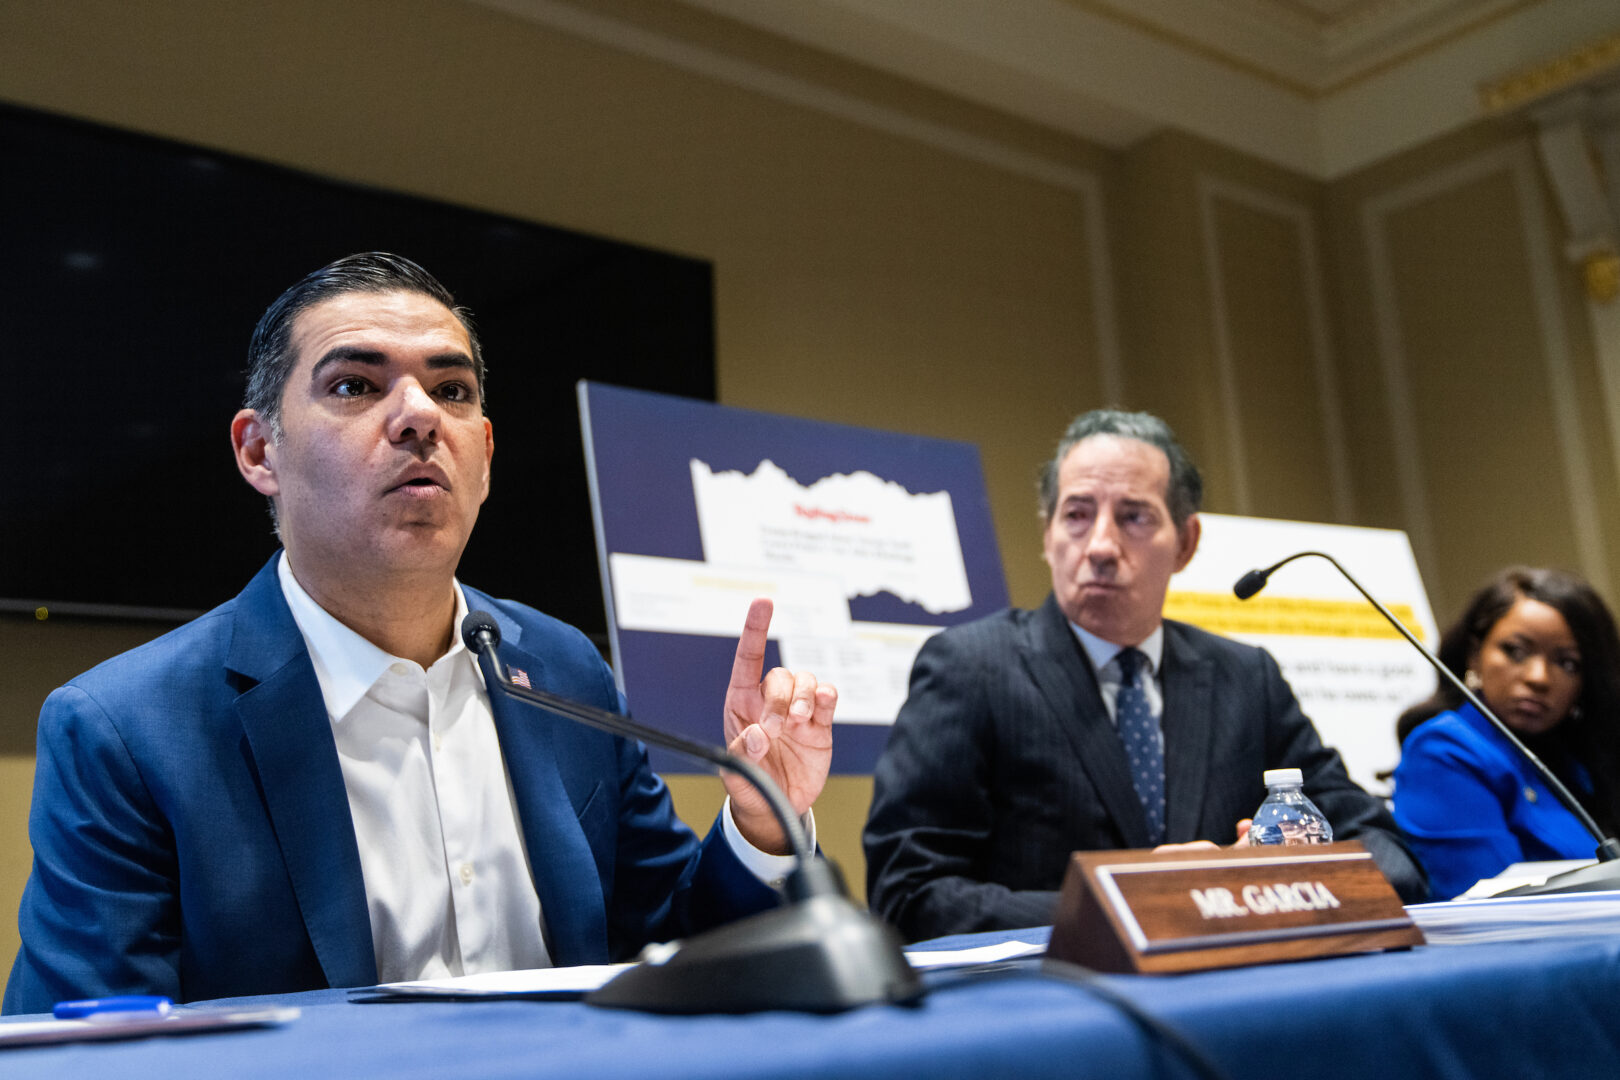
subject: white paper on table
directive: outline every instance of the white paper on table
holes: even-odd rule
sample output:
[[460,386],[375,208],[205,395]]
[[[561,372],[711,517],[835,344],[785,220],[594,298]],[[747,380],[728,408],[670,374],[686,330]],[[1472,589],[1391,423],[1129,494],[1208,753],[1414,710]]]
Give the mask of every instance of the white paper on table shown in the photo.
[[1596,891],[1516,897],[1492,897],[1412,905],[1405,908],[1430,945],[1470,944],[1528,939],[1545,940],[1591,937],[1611,939],[1620,934],[1620,891]]
[[381,984],[370,988],[371,992],[408,997],[444,998],[449,997],[492,998],[515,996],[578,996],[599,988],[635,963],[605,964],[480,973],[462,976]]
[[[574,997],[594,991],[634,964],[623,963],[482,973],[473,975],[382,984],[369,988],[370,992],[392,996],[442,999],[448,997],[483,998],[557,996]],[[905,953],[906,959],[917,969],[955,967],[994,962],[1044,952],[1045,945],[1014,941],[956,950],[913,950]]]
[[1456,899],[1476,899],[1495,896],[1502,892],[1525,885],[1540,885],[1552,876],[1572,870],[1595,864],[1596,859],[1574,859],[1513,863],[1494,877],[1479,880]]
[[906,958],[913,968],[921,969],[965,966],[990,963],[1044,953],[1047,947],[1044,943],[1030,943],[1014,940],[996,944],[955,950],[912,950],[905,953]]
[[140,1038],[285,1025],[299,1018],[301,1008],[282,1006],[236,1008],[230,1007],[180,1005],[164,1015],[147,1012],[120,1014],[102,1014],[89,1019],[0,1020],[0,1049],[41,1045]]

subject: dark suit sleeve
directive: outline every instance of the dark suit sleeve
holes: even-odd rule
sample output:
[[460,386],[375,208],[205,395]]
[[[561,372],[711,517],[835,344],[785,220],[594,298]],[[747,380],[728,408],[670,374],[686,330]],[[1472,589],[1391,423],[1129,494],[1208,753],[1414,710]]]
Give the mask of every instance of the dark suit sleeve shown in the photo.
[[642,744],[619,740],[621,796],[613,889],[608,914],[611,949],[615,960],[629,959],[647,942],[677,939],[770,907],[779,902],[778,894],[744,867],[730,849],[718,818],[701,845],[675,814],[666,784],[651,770]]
[[1267,721],[1266,768],[1299,768],[1304,776],[1304,792],[1328,818],[1333,827],[1335,840],[1359,840],[1369,851],[1402,900],[1410,904],[1428,899],[1429,887],[1425,873],[1399,833],[1391,813],[1382,800],[1366,792],[1350,778],[1337,752],[1325,746],[1269,653],[1261,650],[1262,682]]
[[[733,854],[718,817],[701,845],[675,812],[667,785],[650,767],[645,745],[611,736],[618,787],[617,810],[610,834],[601,833],[601,824],[582,819],[588,833],[599,836],[595,845],[600,858],[603,848],[611,849],[611,870],[604,868],[610,957],[616,961],[632,958],[646,943],[684,937],[777,905],[781,901],[776,891],[753,875]],[[608,670],[592,652],[591,659],[601,674],[600,697],[625,709]],[[596,807],[586,808],[586,819],[596,813]]]
[[18,914],[22,942],[4,998],[4,1013],[49,1011],[56,1001],[128,993],[164,994],[180,1001],[178,873],[170,835],[118,731],[97,700],[70,685],[52,693],[41,712],[29,831],[35,859]]
[[872,910],[913,942],[950,933],[1049,925],[1057,894],[1052,891],[1017,890],[988,881],[995,812],[991,757],[996,751],[983,657],[968,636],[937,634],[924,645],[913,668],[910,691],[875,771],[873,801],[863,837],[868,873],[868,902]]

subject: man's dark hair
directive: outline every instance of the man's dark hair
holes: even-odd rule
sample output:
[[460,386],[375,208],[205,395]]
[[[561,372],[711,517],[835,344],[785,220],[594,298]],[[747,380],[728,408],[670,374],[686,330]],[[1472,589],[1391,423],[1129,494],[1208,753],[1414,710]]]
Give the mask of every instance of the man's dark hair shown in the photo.
[[1049,523],[1056,508],[1059,472],[1065,458],[1076,445],[1093,436],[1108,435],[1136,440],[1150,445],[1164,452],[1169,464],[1169,477],[1165,496],[1168,509],[1178,530],[1201,508],[1203,485],[1199,471],[1168,425],[1162,419],[1145,412],[1127,412],[1115,409],[1098,409],[1075,418],[1064,432],[1054,456],[1043,468],[1038,485],[1040,509],[1043,521]]
[[409,259],[381,251],[348,255],[310,274],[279,296],[263,314],[251,336],[244,407],[258,411],[274,442],[282,438],[281,411],[283,393],[297,359],[291,347],[291,331],[298,315],[317,304],[341,295],[361,292],[382,293],[402,291],[425,295],[445,305],[465,327],[469,338],[480,406],[484,404],[485,372],[480,343],[469,311],[457,305],[450,292],[433,276]]

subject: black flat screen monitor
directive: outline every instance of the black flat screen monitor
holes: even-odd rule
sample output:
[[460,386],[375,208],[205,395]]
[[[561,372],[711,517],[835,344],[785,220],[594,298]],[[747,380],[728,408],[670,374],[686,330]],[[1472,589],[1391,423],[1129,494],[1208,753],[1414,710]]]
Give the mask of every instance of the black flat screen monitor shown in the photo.
[[229,420],[240,405],[247,341],[263,308],[303,275],[347,253],[378,249],[407,255],[434,273],[474,314],[489,365],[487,407],[496,435],[492,490],[460,568],[461,581],[538,607],[597,635],[605,626],[573,385],[582,378],[711,400],[715,393],[712,273],[709,263],[581,233],[318,177],[209,150],[0,104],[0,336],[12,405],[0,430],[0,454],[9,475],[0,489],[0,603],[15,612],[46,604],[64,612],[176,616],[207,609],[235,595],[276,547],[264,500],[239,477],[230,452]]

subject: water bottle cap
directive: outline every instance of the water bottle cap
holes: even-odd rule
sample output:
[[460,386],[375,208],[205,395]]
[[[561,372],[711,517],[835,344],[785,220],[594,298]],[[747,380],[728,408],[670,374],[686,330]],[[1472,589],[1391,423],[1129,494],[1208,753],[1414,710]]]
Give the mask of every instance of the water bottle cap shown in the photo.
[[1287,784],[1300,785],[1303,781],[1302,771],[1297,768],[1266,770],[1263,774],[1263,782],[1268,788],[1280,784]]

